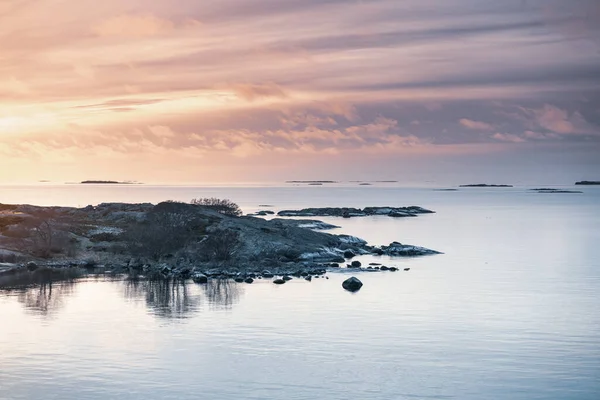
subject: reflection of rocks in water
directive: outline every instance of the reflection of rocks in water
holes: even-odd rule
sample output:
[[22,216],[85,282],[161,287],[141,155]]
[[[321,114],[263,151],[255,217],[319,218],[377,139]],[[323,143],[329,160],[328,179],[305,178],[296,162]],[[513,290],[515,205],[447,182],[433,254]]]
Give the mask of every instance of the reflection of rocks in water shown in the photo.
[[75,284],[72,280],[68,282],[55,282],[45,283],[38,286],[21,290],[17,297],[18,301],[24,304],[27,309],[43,316],[48,316],[57,311],[64,305],[65,299],[73,294]]
[[82,271],[77,269],[57,269],[41,268],[35,271],[19,270],[11,271],[11,273],[2,275],[0,281],[1,287],[0,294],[5,293],[9,295],[15,294],[18,301],[24,305],[26,309],[40,315],[48,316],[57,311],[64,303],[66,297],[71,296],[74,291],[76,279],[82,276]]
[[209,280],[207,284],[202,285],[209,302],[209,305],[213,308],[231,308],[231,306],[239,302],[240,294],[243,289],[240,285],[229,280],[219,279]]
[[147,307],[155,315],[165,318],[187,318],[200,311],[202,300],[202,290],[211,308],[230,308],[239,301],[241,286],[229,280],[210,280],[207,284],[199,285],[189,282],[169,280],[144,280],[130,279],[125,281],[124,294],[126,298],[135,299],[144,299]]
[[201,303],[201,299],[200,294],[191,287],[180,281],[162,280],[150,281],[152,280],[127,280],[125,283],[125,297],[130,298],[144,298],[147,306],[155,315],[165,318],[187,318],[199,310]]

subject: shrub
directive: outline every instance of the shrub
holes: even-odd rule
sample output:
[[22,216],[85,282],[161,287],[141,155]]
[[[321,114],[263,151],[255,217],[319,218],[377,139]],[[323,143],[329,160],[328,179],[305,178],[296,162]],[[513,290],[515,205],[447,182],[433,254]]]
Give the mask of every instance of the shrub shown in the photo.
[[210,198],[199,198],[197,199],[192,199],[191,204],[206,207],[214,210],[222,214],[230,216],[242,216],[242,211],[238,205],[230,200],[226,199]]
[[146,220],[130,227],[122,236],[130,253],[134,255],[146,257],[158,260],[183,248],[190,242],[198,239],[205,232],[206,222],[198,216],[194,206],[185,203],[169,202],[164,202],[155,206],[148,214]]
[[231,259],[237,250],[240,242],[239,233],[233,230],[219,230],[212,233],[202,244],[201,248],[212,260],[221,261],[227,261]]

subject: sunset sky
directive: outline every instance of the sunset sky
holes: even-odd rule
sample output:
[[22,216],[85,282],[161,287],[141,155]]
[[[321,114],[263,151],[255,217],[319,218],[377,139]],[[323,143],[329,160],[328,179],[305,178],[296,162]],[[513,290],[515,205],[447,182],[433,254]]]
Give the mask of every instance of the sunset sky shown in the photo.
[[594,0],[183,0],[0,0],[0,182],[71,181],[86,179],[110,179],[155,182],[276,181],[290,179],[378,179],[454,181],[555,182],[600,178],[600,1]]

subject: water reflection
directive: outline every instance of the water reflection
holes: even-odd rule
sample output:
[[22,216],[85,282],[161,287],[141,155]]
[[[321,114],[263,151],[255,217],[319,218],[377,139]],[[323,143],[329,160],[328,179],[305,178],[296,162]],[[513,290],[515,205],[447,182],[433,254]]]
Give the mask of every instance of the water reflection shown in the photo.
[[144,299],[147,308],[155,315],[162,318],[189,318],[195,313],[200,311],[204,294],[210,309],[228,309],[239,302],[241,289],[239,284],[225,280],[212,280],[205,284],[199,285],[188,281],[127,279],[124,283],[124,296],[129,299]]
[[82,276],[83,271],[76,269],[51,269],[41,268],[32,272],[25,270],[16,270],[5,273],[0,276],[0,295],[15,296],[20,303],[24,305],[25,309],[39,315],[45,316],[49,316],[55,313],[63,306],[67,298],[73,295],[76,279]]
[[63,307],[68,297],[72,296],[74,292],[75,282],[69,281],[67,282],[54,282],[44,283],[36,287],[27,288],[19,291],[17,296],[17,300],[24,305],[25,309],[37,314],[47,316],[55,314],[59,309]]
[[210,280],[206,285],[201,285],[209,302],[209,306],[214,309],[230,309],[233,305],[238,303],[243,289],[242,290],[243,285],[229,280]]
[[199,310],[201,303],[201,296],[194,288],[182,281],[160,280],[149,280],[129,279],[124,282],[124,294],[126,298],[133,299],[144,298],[147,308],[155,315],[162,318],[185,318],[189,317]]

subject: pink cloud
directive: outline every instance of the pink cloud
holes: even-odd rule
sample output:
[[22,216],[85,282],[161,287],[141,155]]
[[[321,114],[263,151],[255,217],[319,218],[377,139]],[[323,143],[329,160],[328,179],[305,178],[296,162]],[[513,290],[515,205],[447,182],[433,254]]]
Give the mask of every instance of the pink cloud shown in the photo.
[[248,101],[253,101],[262,98],[274,97],[277,98],[285,98],[289,95],[278,85],[274,83],[267,83],[265,84],[238,84],[233,86],[233,91],[240,97]]
[[463,126],[467,128],[472,130],[485,131],[490,131],[495,130],[493,126],[487,123],[464,118],[459,120],[459,123]]
[[498,141],[514,143],[521,143],[527,141],[521,137],[520,136],[508,133],[496,133],[490,137],[494,139],[499,140]]
[[150,14],[123,14],[105,20],[96,25],[92,29],[93,33],[99,36],[106,37],[143,37],[154,36],[167,33],[173,30],[176,27],[172,21],[154,16]]

